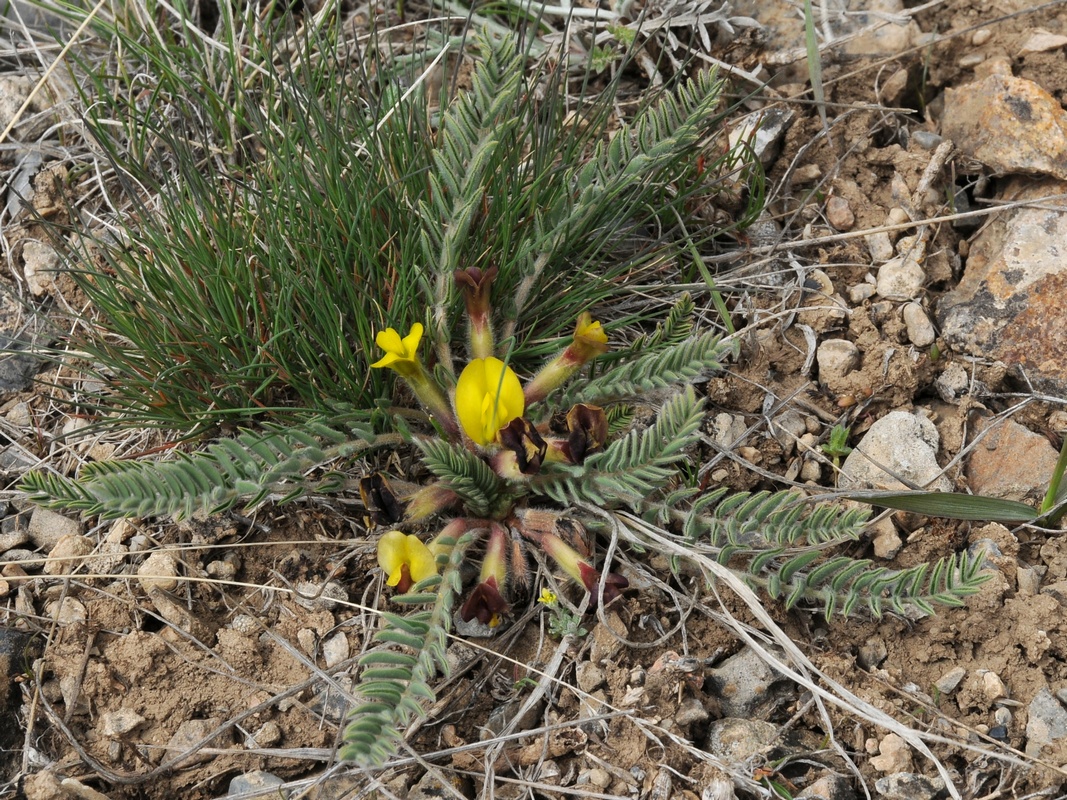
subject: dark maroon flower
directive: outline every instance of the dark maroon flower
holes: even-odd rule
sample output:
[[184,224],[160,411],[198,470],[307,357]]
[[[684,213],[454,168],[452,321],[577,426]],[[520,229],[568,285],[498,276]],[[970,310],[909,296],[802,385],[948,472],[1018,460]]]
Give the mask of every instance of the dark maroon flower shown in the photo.
[[507,611],[508,605],[499,591],[495,577],[490,577],[477,585],[460,608],[460,618],[467,623],[476,618],[483,624],[494,628],[501,623],[501,615]]
[[[579,567],[583,583],[590,594],[590,609],[596,609],[598,602],[598,592],[601,573],[585,562],[580,562]],[[629,584],[628,579],[614,572],[609,572],[604,579],[603,598],[605,607],[622,594]]]
[[498,436],[499,442],[505,449],[514,453],[517,465],[520,472],[525,475],[535,474],[539,471],[547,449],[547,444],[543,438],[529,421],[520,417],[513,420],[506,426],[500,429]]

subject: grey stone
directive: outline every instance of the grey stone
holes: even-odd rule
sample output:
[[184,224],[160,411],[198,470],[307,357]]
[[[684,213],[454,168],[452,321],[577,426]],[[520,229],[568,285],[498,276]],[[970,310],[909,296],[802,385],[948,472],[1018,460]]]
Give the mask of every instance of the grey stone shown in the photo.
[[597,665],[589,661],[586,661],[579,664],[576,669],[576,681],[579,688],[586,692],[592,692],[604,685],[606,678],[604,671]]
[[862,669],[870,671],[877,668],[884,662],[888,655],[888,651],[884,641],[878,637],[870,637],[864,644],[859,647],[857,656],[857,660]]
[[262,725],[251,734],[246,737],[245,744],[246,749],[267,748],[277,745],[282,740],[282,732],[280,726],[271,719]]
[[340,602],[347,602],[349,598],[347,592],[342,585],[335,581],[329,581],[321,585],[310,581],[302,581],[297,584],[293,599],[299,605],[310,610],[334,610]]
[[892,242],[887,232],[882,232],[868,235],[864,237],[873,262],[887,262],[894,257],[895,251]]
[[901,490],[908,488],[901,478],[927,490],[952,491],[951,482],[942,474],[936,458],[940,438],[934,424],[924,416],[902,411],[894,411],[876,421],[844,461],[841,473],[841,487]]
[[709,713],[699,699],[695,697],[687,697],[681,702],[677,711],[674,716],[675,723],[684,728],[707,721],[709,717]]
[[724,449],[730,449],[740,443],[747,430],[747,426],[742,416],[728,414],[723,412],[716,415],[713,420],[711,435],[714,442]]
[[32,295],[39,298],[56,290],[55,281],[55,275],[60,266],[60,258],[55,249],[47,243],[35,240],[29,239],[24,242],[22,253],[24,265],[23,270],[27,285]]
[[29,550],[20,548],[14,548],[4,553],[4,561],[8,563],[15,564],[28,572],[39,570],[44,566],[45,562],[42,556]]
[[83,526],[81,522],[41,507],[36,507],[33,512],[28,527],[28,533],[29,537],[37,547],[46,552],[50,552],[64,536],[73,535],[80,535],[83,531]]
[[203,747],[224,748],[232,744],[233,728],[227,728],[217,731],[224,721],[219,718],[187,720],[182,722],[167,744],[163,759],[167,761],[188,752],[188,756],[182,759],[177,763],[185,767],[211,760],[215,755],[202,752]]
[[966,675],[966,669],[962,667],[955,667],[940,678],[934,683],[935,687],[941,694],[948,695],[955,691]]
[[329,668],[336,666],[349,658],[350,652],[350,646],[346,635],[342,630],[322,641],[321,650],[325,664]]
[[5,415],[5,418],[9,424],[17,428],[24,428],[28,427],[32,424],[33,420],[30,406],[28,402],[23,401],[15,404]]
[[705,689],[715,694],[721,702],[722,715],[730,717],[754,717],[771,710],[793,694],[791,682],[772,668],[751,648],[746,648],[706,672]]
[[287,792],[283,794],[278,788],[286,783],[283,779],[271,773],[260,770],[254,770],[235,777],[230,781],[226,798],[242,798],[265,797],[275,798],[288,796]]
[[962,396],[967,392],[970,384],[970,376],[965,368],[957,362],[949,363],[934,382],[934,386],[940,397],[948,403],[957,403]]
[[797,442],[806,432],[806,422],[803,414],[796,409],[790,408],[774,418],[771,428],[772,434],[783,448],[785,455],[789,455],[795,448]]
[[75,598],[68,596],[58,601],[52,601],[46,604],[45,609],[46,615],[55,621],[58,625],[62,626],[85,622],[88,617],[88,612],[84,604]]
[[932,151],[936,149],[943,141],[943,137],[934,133],[927,131],[918,130],[911,133],[911,139],[920,147],[925,150]]
[[902,314],[907,334],[910,342],[917,347],[927,347],[936,341],[936,331],[933,324],[923,308],[918,303],[912,302],[906,304],[903,309]]
[[1045,745],[1053,743],[1067,736],[1067,710],[1047,688],[1042,688],[1034,697],[1028,706],[1028,719],[1026,729],[1027,741],[1025,751],[1028,756],[1039,757],[1042,749]]
[[777,735],[777,726],[761,720],[735,717],[726,717],[715,721],[709,727],[705,748],[709,753],[730,763],[739,763],[774,746]]
[[99,730],[102,735],[109,738],[119,738],[131,732],[144,722],[145,718],[132,709],[122,707],[114,711],[106,712],[100,716],[99,725]]
[[885,776],[875,782],[875,789],[885,800],[931,800],[946,788],[944,782],[940,777],[930,778],[918,774],[906,772],[901,772]]
[[859,305],[864,301],[869,299],[876,293],[876,284],[863,282],[849,287],[848,294],[850,302],[855,305]]
[[27,530],[21,527],[15,527],[9,532],[0,533],[0,553],[4,553],[29,541],[29,536]]
[[795,114],[791,109],[771,107],[750,113],[742,117],[732,124],[728,136],[731,148],[741,142],[745,142],[764,167],[769,166],[780,152],[782,139],[793,121]]
[[23,391],[30,386],[34,376],[46,364],[43,360],[35,357],[28,352],[33,346],[32,341],[23,337],[13,336],[6,332],[0,331],[0,351],[8,351],[0,354],[0,393]]

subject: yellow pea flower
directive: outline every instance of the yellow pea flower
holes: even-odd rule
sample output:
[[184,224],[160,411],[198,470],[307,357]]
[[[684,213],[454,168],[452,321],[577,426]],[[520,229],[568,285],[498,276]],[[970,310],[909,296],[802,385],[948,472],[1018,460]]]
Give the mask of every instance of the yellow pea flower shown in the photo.
[[378,562],[387,575],[387,585],[396,586],[401,593],[407,592],[416,583],[437,574],[436,559],[430,548],[415,536],[406,534],[397,530],[392,530],[381,536],[378,543],[377,554]]
[[459,431],[447,398],[418,358],[417,352],[425,327],[420,323],[413,323],[408,335],[402,338],[394,328],[387,328],[376,335],[375,342],[385,353],[378,361],[369,366],[373,368],[390,368],[397,372],[406,382],[420,402],[450,437],[458,437]]
[[386,353],[383,357],[371,365],[372,368],[391,368],[404,377],[413,377],[421,372],[421,366],[417,358],[417,349],[424,332],[424,326],[416,321],[411,327],[409,334],[402,338],[398,332],[391,327],[379,332],[376,336],[375,343]]
[[558,597],[555,592],[547,588],[542,588],[540,595],[536,601],[547,606],[553,605],[558,602]]
[[473,359],[464,369],[457,380],[455,400],[456,414],[463,429],[474,442],[481,445],[486,445],[496,440],[498,431],[513,420],[522,416],[525,406],[521,383],[512,369],[495,357]]
[[583,312],[578,318],[571,343],[562,351],[542,368],[526,386],[524,392],[527,405],[542,400],[572,377],[584,364],[609,350],[607,334],[600,322],[593,320],[589,312]]

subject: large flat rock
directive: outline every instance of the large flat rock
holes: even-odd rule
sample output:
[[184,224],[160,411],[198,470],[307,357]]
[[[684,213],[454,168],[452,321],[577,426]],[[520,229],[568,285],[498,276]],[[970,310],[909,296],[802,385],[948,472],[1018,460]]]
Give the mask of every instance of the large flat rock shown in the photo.
[[[945,295],[937,306],[938,320],[945,340],[957,351],[1005,362],[1018,377],[1025,377],[1040,391],[1061,395],[1067,393],[1067,198],[1061,197],[999,214],[973,241],[963,277],[957,288]],[[1037,200],[1067,193],[1067,183],[1051,179],[1033,180],[1018,178],[1006,187],[1001,200]]]

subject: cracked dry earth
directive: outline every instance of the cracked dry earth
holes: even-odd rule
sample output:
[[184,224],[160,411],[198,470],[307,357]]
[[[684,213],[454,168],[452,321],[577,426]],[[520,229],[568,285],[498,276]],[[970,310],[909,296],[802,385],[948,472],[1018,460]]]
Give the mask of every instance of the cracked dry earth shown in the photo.
[[[533,599],[515,604],[515,618],[496,636],[454,641],[449,652],[454,668],[410,745],[428,761],[408,760],[370,779],[332,764],[359,653],[366,649],[383,596],[371,538],[357,506],[296,507],[177,525],[135,520],[104,524],[35,511],[8,494],[3,509],[0,649],[10,680],[0,733],[5,796],[31,798],[312,797],[607,797],[682,800],[764,796],[905,798],[1062,796],[1067,789],[1067,544],[1061,531],[895,515],[879,517],[850,552],[898,569],[970,548],[986,552],[991,578],[965,605],[927,618],[831,619],[767,601],[766,608],[818,669],[882,712],[939,738],[928,745],[939,763],[861,715],[812,704],[810,691],[771,669],[723,623],[718,601],[696,584],[668,591],[641,575],[669,576],[666,558],[630,554],[633,589],[586,626],[590,633],[562,652]],[[747,327],[738,361],[700,389],[707,397],[706,445],[692,463],[709,487],[756,488],[920,485],[1037,502],[1047,485],[1067,426],[1064,311],[1067,239],[1067,9],[1064,5],[950,0],[914,9],[887,1],[849,16],[859,35],[823,52],[829,133],[812,104],[766,100],[762,109],[786,109],[788,118],[763,152],[771,204],[750,234],[752,252],[719,273],[738,325]],[[67,470],[80,461],[149,449],[153,438],[121,443],[104,435],[55,448],[49,437],[81,423],[64,415],[47,370],[41,383],[0,394],[6,486],[42,457]],[[777,98],[801,96],[808,73],[794,51],[804,43],[795,8],[737,2],[733,11],[761,22],[710,55],[753,75],[762,63]],[[5,226],[9,284],[39,304],[73,302],[70,285],[42,278],[40,231],[24,218]],[[854,451],[838,471],[820,449],[835,424],[847,425]],[[46,162],[33,172],[34,205],[48,208],[50,182],[64,167]],[[550,667],[556,680],[544,700],[526,709],[531,686]],[[38,365],[9,357],[3,377],[15,385]],[[724,591],[724,606],[742,622],[759,626],[748,608]],[[11,339],[20,311],[5,298],[3,331]],[[485,748],[477,743],[508,727],[523,734]],[[62,577],[83,561],[88,572],[117,577]],[[675,602],[678,591],[698,599],[691,608]],[[235,581],[224,587],[189,576]]]

